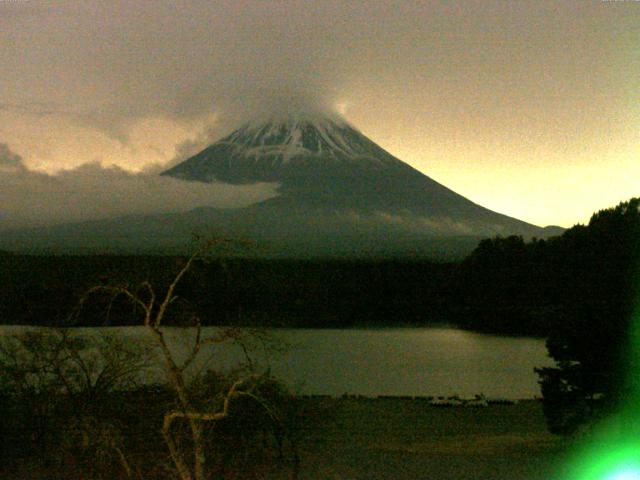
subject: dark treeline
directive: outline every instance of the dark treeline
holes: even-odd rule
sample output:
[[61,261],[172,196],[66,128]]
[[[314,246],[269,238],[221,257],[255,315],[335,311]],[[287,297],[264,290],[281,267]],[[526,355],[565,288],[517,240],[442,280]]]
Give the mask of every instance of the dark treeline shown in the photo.
[[[570,325],[582,325],[592,317],[627,318],[633,299],[632,283],[640,234],[638,198],[595,214],[587,226],[579,225],[552,239],[526,242],[519,236],[483,240],[468,258],[460,262],[441,263],[424,260],[278,260],[235,258],[199,263],[184,281],[178,294],[191,302],[187,311],[199,315],[204,324],[262,324],[277,326],[329,327],[418,325],[449,323],[480,331],[547,336],[551,330]],[[154,285],[166,284],[184,260],[179,257],[151,256],[34,256],[0,254],[0,317],[4,323],[51,325],[64,323],[84,292],[93,285],[128,283],[132,285],[148,279]],[[77,319],[83,324],[95,325],[132,323],[131,306],[124,302],[109,307],[96,302]]]
[[[393,325],[429,323],[440,319],[447,288],[454,266],[426,261],[304,260],[276,260],[237,258],[198,263],[188,274],[181,285],[178,294],[189,302],[187,310],[198,315],[204,324],[260,324],[276,326],[345,327],[360,325]],[[0,317],[4,323],[18,324],[63,325],[85,292],[94,285],[121,284],[135,285],[147,280],[154,285],[167,285],[184,260],[179,257],[153,256],[40,256],[0,255],[0,270],[4,286],[0,293]],[[106,306],[96,302],[87,303],[77,321],[87,325],[121,325],[137,321],[128,303],[111,305],[108,319]]]
[[547,346],[549,354],[555,361],[555,366],[537,369],[540,379],[544,410],[550,430],[556,433],[569,434],[580,430],[632,399],[638,384],[633,365],[637,365],[637,349],[633,344],[639,318],[634,313],[640,306],[638,302],[640,238],[640,199],[633,199],[614,208],[595,213],[587,227],[575,227],[564,234],[552,247],[552,253],[565,256],[555,260],[561,277],[566,281],[560,293],[566,296],[561,309],[555,316],[551,316],[552,324],[548,333]]
[[638,209],[640,199],[633,199],[614,208],[601,211],[593,215],[588,225],[577,225],[554,239],[525,242],[519,237],[500,238],[482,241],[470,257],[461,264],[456,285],[460,290],[454,295],[460,308],[468,310],[468,314],[460,316],[459,320],[469,327],[506,333],[513,328],[514,333],[525,331],[546,335],[559,329],[581,331],[589,326],[603,325],[604,330],[620,332],[616,324],[629,320],[634,303],[640,240],[640,213]]

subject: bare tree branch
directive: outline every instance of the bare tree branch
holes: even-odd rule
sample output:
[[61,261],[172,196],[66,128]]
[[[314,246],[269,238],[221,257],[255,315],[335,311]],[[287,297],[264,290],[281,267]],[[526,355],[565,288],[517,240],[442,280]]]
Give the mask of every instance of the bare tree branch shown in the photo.
[[[196,330],[192,345],[184,361],[178,364],[165,336],[163,326],[168,308],[179,298],[175,291],[185,276],[193,267],[197,259],[202,257],[214,247],[228,248],[233,242],[226,239],[216,239],[203,244],[188,257],[164,292],[157,295],[155,290],[149,281],[144,281],[135,289],[131,289],[127,286],[97,286],[90,289],[81,299],[76,314],[80,311],[87,298],[93,294],[104,293],[112,296],[108,312],[117,296],[123,296],[144,312],[144,325],[158,344],[163,359],[165,374],[177,398],[177,408],[164,414],[162,433],[171,458],[182,480],[205,480],[206,454],[205,450],[204,423],[218,421],[228,416],[231,402],[240,397],[250,398],[263,408],[270,419],[280,422],[278,415],[255,391],[261,383],[262,377],[254,375],[234,382],[223,397],[223,404],[221,409],[217,411],[204,410],[196,406],[185,379],[185,372],[194,363],[205,346],[233,339],[242,348],[249,367],[254,366],[243,333],[238,329],[225,329],[207,338],[203,338],[201,320],[194,316]],[[188,447],[180,445],[170,429],[177,418],[185,420],[190,430],[191,441]],[[124,369],[112,372],[100,372],[93,383],[96,388],[111,384],[120,373],[128,370]],[[87,378],[87,383],[91,386],[90,369],[82,358],[74,357],[74,361]],[[191,449],[192,462],[186,460],[187,449]],[[129,476],[132,471],[127,466],[125,459],[123,464]]]
[[183,267],[174,278],[172,282],[169,286],[163,301],[160,305],[158,312],[154,320],[154,326],[159,327],[164,317],[165,312],[169,304],[175,300],[173,293],[176,287],[182,278],[191,267],[196,258],[203,254],[208,249],[206,245],[205,246],[195,251],[189,258]]

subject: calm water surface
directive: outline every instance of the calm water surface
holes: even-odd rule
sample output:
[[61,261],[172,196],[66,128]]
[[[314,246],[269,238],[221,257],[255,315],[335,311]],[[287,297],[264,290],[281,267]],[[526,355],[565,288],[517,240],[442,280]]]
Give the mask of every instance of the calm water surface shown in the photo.
[[466,398],[482,392],[490,397],[528,398],[540,393],[533,367],[551,365],[543,340],[538,339],[505,337],[473,333],[450,328],[406,328],[371,330],[283,330],[276,333],[294,346],[290,354],[274,362],[273,372],[295,384],[304,393],[339,395],[346,392],[367,395],[447,395],[458,394]]
[[[460,395],[466,398],[481,393],[489,397],[530,398],[540,393],[533,367],[551,365],[543,340],[472,333],[452,328],[404,328],[400,329],[359,329],[337,330],[277,329],[268,331],[288,346],[283,354],[267,356],[256,354],[261,368],[270,367],[273,374],[287,383],[293,391],[302,394],[321,394],[340,395],[344,393],[368,395]],[[237,347],[215,345],[203,353],[199,369],[206,360],[214,367],[228,369],[245,358]],[[121,335],[133,342],[149,341],[149,336],[143,327],[122,327],[106,329],[79,329],[80,334],[96,335],[98,331]],[[178,358],[185,355],[194,335],[191,329],[167,329],[167,337]],[[23,327],[2,327],[1,333],[13,333]],[[204,329],[205,333],[216,332],[214,327]]]

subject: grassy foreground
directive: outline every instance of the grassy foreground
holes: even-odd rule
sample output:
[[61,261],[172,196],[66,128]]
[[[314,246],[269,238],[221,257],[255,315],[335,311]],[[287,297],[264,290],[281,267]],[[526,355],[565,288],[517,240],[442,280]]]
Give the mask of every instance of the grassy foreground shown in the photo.
[[[466,407],[435,407],[421,399],[385,398],[313,398],[293,399],[292,432],[300,461],[292,464],[290,451],[285,444],[284,457],[279,457],[272,443],[265,443],[259,434],[251,445],[236,443],[237,435],[225,437],[224,430],[210,430],[212,457],[222,469],[213,469],[214,478],[236,479],[365,480],[377,479],[438,480],[553,480],[562,463],[564,440],[547,432],[540,402],[524,400],[516,405],[492,405],[480,408]],[[133,479],[175,479],[169,469],[160,467],[167,464],[164,444],[157,437],[160,424],[144,425],[145,434],[141,438],[137,425],[129,423],[125,449],[132,465],[137,465]],[[109,479],[127,478],[117,465],[110,471],[99,466],[100,458],[94,453],[82,459],[98,469],[79,469],[72,460],[62,459],[54,469],[34,464],[33,460],[4,462],[0,470],[0,478],[65,479]],[[130,412],[121,412],[128,418],[136,417]],[[232,450],[220,450],[221,443]]]
[[319,416],[305,426],[299,445],[301,456],[300,479],[383,479],[520,480],[548,480],[556,478],[554,474],[562,460],[563,438],[547,433],[540,402],[524,400],[516,405],[493,405],[483,408],[461,407],[431,407],[426,401],[403,399],[328,399],[323,401],[316,400],[327,413]]

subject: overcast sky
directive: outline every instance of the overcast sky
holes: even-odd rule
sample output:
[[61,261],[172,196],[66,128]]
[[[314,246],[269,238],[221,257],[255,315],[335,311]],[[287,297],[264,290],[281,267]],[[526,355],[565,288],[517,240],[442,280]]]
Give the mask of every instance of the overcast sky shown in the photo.
[[95,178],[104,167],[108,182],[127,173],[108,168],[114,164],[124,170],[154,172],[161,166],[188,157],[251,115],[302,103],[341,111],[357,128],[393,154],[466,197],[489,208],[539,225],[558,224],[565,226],[587,221],[591,212],[640,194],[640,2],[634,1],[362,1],[280,1],[0,0],[0,175],[16,177],[31,169],[52,174],[64,169]]

